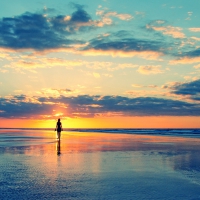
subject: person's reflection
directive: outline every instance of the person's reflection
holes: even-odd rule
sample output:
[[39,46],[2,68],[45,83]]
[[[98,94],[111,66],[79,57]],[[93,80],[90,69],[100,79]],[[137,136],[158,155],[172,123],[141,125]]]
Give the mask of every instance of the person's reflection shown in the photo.
[[60,138],[58,141],[57,139],[57,143],[56,147],[57,151],[57,155],[60,155],[61,153],[61,143]]

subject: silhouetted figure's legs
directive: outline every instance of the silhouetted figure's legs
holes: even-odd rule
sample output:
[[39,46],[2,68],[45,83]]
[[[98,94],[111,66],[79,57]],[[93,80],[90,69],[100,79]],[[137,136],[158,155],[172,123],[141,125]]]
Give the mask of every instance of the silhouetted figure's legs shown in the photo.
[[61,132],[57,132],[57,139],[60,140]]

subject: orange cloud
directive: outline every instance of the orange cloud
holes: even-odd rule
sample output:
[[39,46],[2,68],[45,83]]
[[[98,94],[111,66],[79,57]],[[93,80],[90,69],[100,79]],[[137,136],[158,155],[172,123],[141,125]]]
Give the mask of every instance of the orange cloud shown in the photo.
[[169,63],[170,65],[183,64],[191,64],[200,62],[200,57],[184,57],[179,59],[173,60],[172,59]]
[[144,59],[151,60],[158,60],[159,58],[159,57],[163,55],[163,53],[154,51],[130,51],[114,50],[116,49],[110,50],[103,50],[91,49],[89,50],[81,51],[77,52],[84,55],[90,55],[94,56],[99,55],[103,55],[117,57],[117,56],[122,57],[133,57],[135,56],[140,57]]
[[138,88],[142,88],[143,86],[144,85],[136,84],[132,84],[132,87]]
[[174,89],[175,87],[180,85],[184,83],[180,82],[168,82],[164,85],[162,85],[162,88],[165,89]]
[[163,73],[163,70],[161,70],[161,66],[140,66],[138,70],[137,71],[142,74],[148,75],[149,74],[156,74]]
[[169,35],[173,37],[174,38],[185,38],[185,34],[181,32],[182,30],[182,28],[178,27],[169,26],[163,27],[165,26],[156,26],[146,25],[146,28],[149,29],[153,29],[153,30],[162,32],[165,35]]
[[200,41],[200,38],[196,37],[191,37],[191,39],[198,41]]
[[[75,67],[85,67],[91,69],[95,70],[94,69],[98,70],[99,69],[103,69],[109,71],[113,71],[128,68],[135,68],[139,66],[131,63],[126,63],[120,64],[111,62],[107,62],[93,61],[92,62],[83,60],[67,60],[59,58],[52,57],[50,58],[41,56],[31,55],[19,55],[21,56],[16,57],[18,56],[13,57],[12,62],[4,66],[5,69],[0,69],[2,73],[3,72],[8,72],[7,68],[8,69],[10,68],[22,73],[24,72],[23,70],[29,71],[30,72],[37,73],[37,69],[42,68],[43,68],[64,67],[68,69],[71,69]],[[154,55],[149,55],[149,57],[151,56],[152,57]],[[146,55],[142,55],[143,57]],[[105,75],[108,76],[108,75],[109,74]]]
[[118,64],[117,68],[120,69],[131,68],[135,68],[139,66],[131,63],[124,63],[122,64]]
[[188,29],[192,32],[200,32],[200,28],[198,27],[194,28],[190,28]]
[[82,61],[74,60],[67,60],[56,58],[42,58],[38,59],[37,57],[33,56],[26,56],[21,59],[14,61],[16,62],[11,62],[10,64],[3,66],[6,68],[10,68],[14,69],[18,71],[25,70],[36,73],[35,69],[42,68],[47,68],[60,66],[69,68],[78,66],[82,66],[84,64]]
[[116,12],[112,11],[113,12],[106,12],[103,10],[99,10],[96,12],[96,16],[97,15],[101,16],[102,19],[98,21],[95,21],[96,25],[95,23],[95,26],[102,27],[106,25],[112,25],[113,23],[113,19],[112,21],[111,17],[115,17],[121,20],[126,21],[133,19],[133,16],[129,14],[123,13],[125,14],[120,14]]
[[124,13],[126,14],[117,14],[119,13],[112,11],[114,12],[106,12],[102,10],[100,10],[96,12],[96,15],[99,15],[103,17],[103,19],[109,19],[109,17],[114,17],[118,18],[122,20],[127,20],[125,21],[130,20],[134,17],[132,15],[128,14]]

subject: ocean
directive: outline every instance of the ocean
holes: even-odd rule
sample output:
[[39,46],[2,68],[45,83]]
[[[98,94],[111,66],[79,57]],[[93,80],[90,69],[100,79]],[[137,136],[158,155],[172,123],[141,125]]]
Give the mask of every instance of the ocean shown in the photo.
[[120,199],[129,200],[169,200],[200,200],[200,129],[64,129],[61,136],[61,140],[56,140],[56,132],[52,129],[12,129],[0,128],[0,199],[5,200],[11,200],[26,199],[33,200],[37,199],[78,200],[122,200]]
[[[200,136],[200,128],[196,128],[192,129],[188,128],[188,129],[164,129],[145,129],[121,128],[94,128],[96,129],[88,128],[67,128],[69,129],[64,129],[64,132],[82,132],[103,133],[122,134],[150,135],[167,136],[175,136],[188,137],[192,137],[199,138]],[[27,131],[54,131],[54,129],[52,128],[0,128],[1,133],[4,129],[5,130],[9,132],[10,129],[11,132],[15,130],[16,132],[17,130],[20,131],[20,130]]]

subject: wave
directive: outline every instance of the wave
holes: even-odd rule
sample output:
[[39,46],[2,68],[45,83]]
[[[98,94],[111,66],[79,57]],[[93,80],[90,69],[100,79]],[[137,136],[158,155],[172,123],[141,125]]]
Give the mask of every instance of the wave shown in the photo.
[[72,131],[85,132],[96,132],[109,133],[132,134],[136,134],[153,135],[164,135],[177,136],[181,136],[200,137],[200,129],[75,129]]

